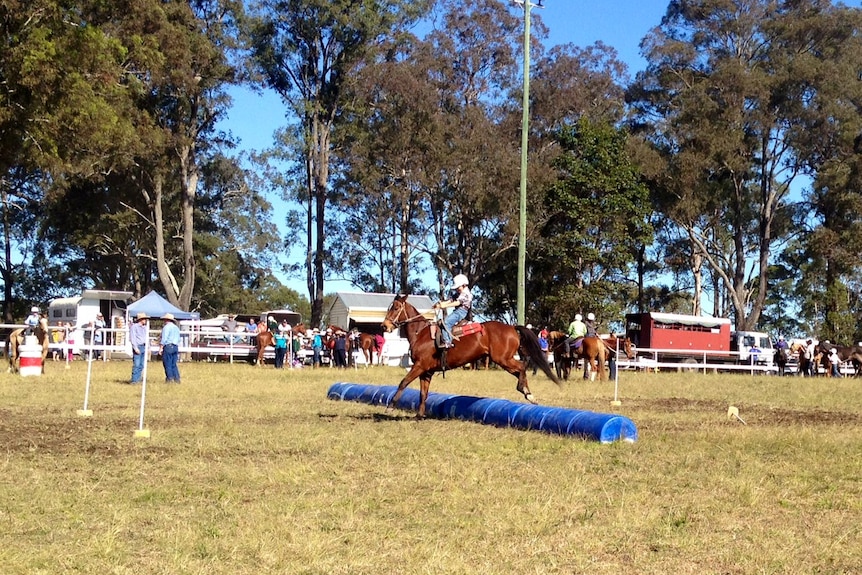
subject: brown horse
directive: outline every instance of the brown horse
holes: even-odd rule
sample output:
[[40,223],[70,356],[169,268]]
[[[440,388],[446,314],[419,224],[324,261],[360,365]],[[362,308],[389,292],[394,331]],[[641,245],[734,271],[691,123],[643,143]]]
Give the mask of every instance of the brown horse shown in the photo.
[[[15,373],[19,371],[20,353],[20,347],[24,342],[25,338],[24,333],[27,328],[20,328],[11,332],[8,341],[8,347],[7,356],[9,359],[9,367],[7,371],[11,373]],[[50,339],[50,332],[47,319],[42,317],[33,332],[37,340],[42,346],[42,369],[41,374],[45,373],[46,358],[48,354]]]
[[263,366],[265,362],[264,360],[265,350],[267,346],[274,347],[274,336],[271,331],[267,330],[268,331],[258,332],[256,338],[257,362],[255,363],[259,366]]
[[820,342],[816,348],[816,353],[820,354],[826,370],[827,376],[831,374],[831,365],[828,359],[830,350],[834,348],[837,352],[840,363],[848,362],[852,362],[854,369],[854,377],[859,376],[862,369],[862,347],[858,346],[847,346],[832,344],[828,342]]
[[377,356],[377,363],[378,365],[382,364],[382,351],[378,345],[376,335],[360,332],[355,337],[353,340],[354,350],[361,350],[366,361],[366,365],[373,365],[374,355],[376,352]]
[[615,359],[618,348],[625,353],[626,357],[631,360],[635,358],[635,354],[630,338],[618,336],[614,334],[602,337],[591,336],[582,338],[580,347],[572,350],[565,341],[569,338],[565,333],[558,331],[551,331],[549,335],[549,348],[554,352],[555,364],[558,377],[568,380],[573,366],[580,359],[584,359],[584,379],[592,379],[597,372],[600,380],[606,380],[605,362],[609,359]]
[[[562,384],[552,371],[535,333],[523,326],[513,326],[495,321],[482,322],[482,331],[461,337],[451,349],[446,350],[445,369],[456,368],[472,362],[485,355],[489,355],[496,364],[517,378],[517,389],[530,403],[536,403],[527,383],[525,363],[515,358],[517,353],[522,358],[529,357],[551,379],[558,385]],[[390,406],[397,402],[411,381],[420,378],[420,402],[416,417],[425,418],[425,405],[432,377],[435,372],[444,370],[441,354],[431,335],[431,322],[419,313],[413,305],[408,302],[406,295],[397,295],[387,311],[383,324],[384,329],[390,332],[400,327],[404,327],[410,346],[410,352],[413,366],[401,381],[391,401]]]

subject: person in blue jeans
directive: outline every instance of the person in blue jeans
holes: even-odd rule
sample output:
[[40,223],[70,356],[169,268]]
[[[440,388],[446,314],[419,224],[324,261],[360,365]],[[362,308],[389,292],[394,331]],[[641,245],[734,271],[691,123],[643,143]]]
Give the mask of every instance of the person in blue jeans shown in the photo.
[[132,350],[133,365],[130,383],[135,384],[141,383],[144,364],[146,357],[148,332],[147,328],[148,318],[145,312],[139,312],[130,327],[129,339]]
[[284,332],[274,332],[275,354],[275,368],[279,369],[283,368],[287,349],[287,338]]
[[180,383],[180,376],[178,368],[178,351],[180,340],[180,331],[173,314],[168,313],[161,317],[164,322],[160,340],[160,351],[165,372],[166,383]]
[[449,348],[453,347],[452,336],[452,330],[457,323],[466,317],[472,306],[473,298],[472,294],[469,288],[469,282],[467,278],[464,274],[458,274],[453,279],[453,288],[457,291],[458,297],[437,303],[433,306],[440,309],[455,308],[448,315],[444,321],[445,328],[441,335],[443,343],[443,347]]

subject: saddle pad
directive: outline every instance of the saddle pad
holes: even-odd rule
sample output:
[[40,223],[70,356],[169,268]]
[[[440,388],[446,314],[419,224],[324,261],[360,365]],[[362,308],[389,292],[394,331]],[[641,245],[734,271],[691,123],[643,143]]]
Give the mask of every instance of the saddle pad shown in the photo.
[[478,322],[473,322],[455,326],[453,331],[455,336],[469,335],[482,332],[483,328],[482,324]]

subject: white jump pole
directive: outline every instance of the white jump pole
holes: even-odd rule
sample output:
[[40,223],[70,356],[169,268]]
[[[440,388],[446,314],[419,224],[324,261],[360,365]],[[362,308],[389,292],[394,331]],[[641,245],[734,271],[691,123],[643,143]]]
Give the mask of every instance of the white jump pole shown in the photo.
[[138,429],[135,430],[134,437],[139,438],[150,438],[150,430],[144,427],[144,420],[146,393],[148,365],[150,357],[150,347],[149,324],[149,320],[147,320],[147,336],[144,351],[144,364],[142,374],[141,399]]
[[[619,376],[619,367],[618,362],[614,374],[615,375],[614,382],[614,399],[609,403],[613,406],[621,406],[621,402],[618,398]],[[619,356],[619,337],[617,337],[615,342],[616,348],[615,353],[615,357],[614,361],[616,361]]]
[[91,380],[92,362],[94,329],[90,329],[90,339],[87,362],[87,372],[85,388],[85,393],[83,409],[77,411],[77,416],[89,417],[93,415],[93,411],[88,408],[88,403]]

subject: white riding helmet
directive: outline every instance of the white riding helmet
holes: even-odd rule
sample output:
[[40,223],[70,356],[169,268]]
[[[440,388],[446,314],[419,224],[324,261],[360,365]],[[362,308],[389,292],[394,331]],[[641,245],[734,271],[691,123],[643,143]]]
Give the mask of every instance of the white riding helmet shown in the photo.
[[40,309],[38,306],[35,306],[31,307],[31,313],[40,313]]
[[591,321],[595,321],[595,315],[591,312],[587,314],[587,319]]
[[468,278],[463,274],[457,274],[453,279],[453,288],[457,288],[461,286],[465,286],[469,284]]
[[580,314],[576,314],[575,317],[575,321],[581,321],[583,320],[583,316]]

